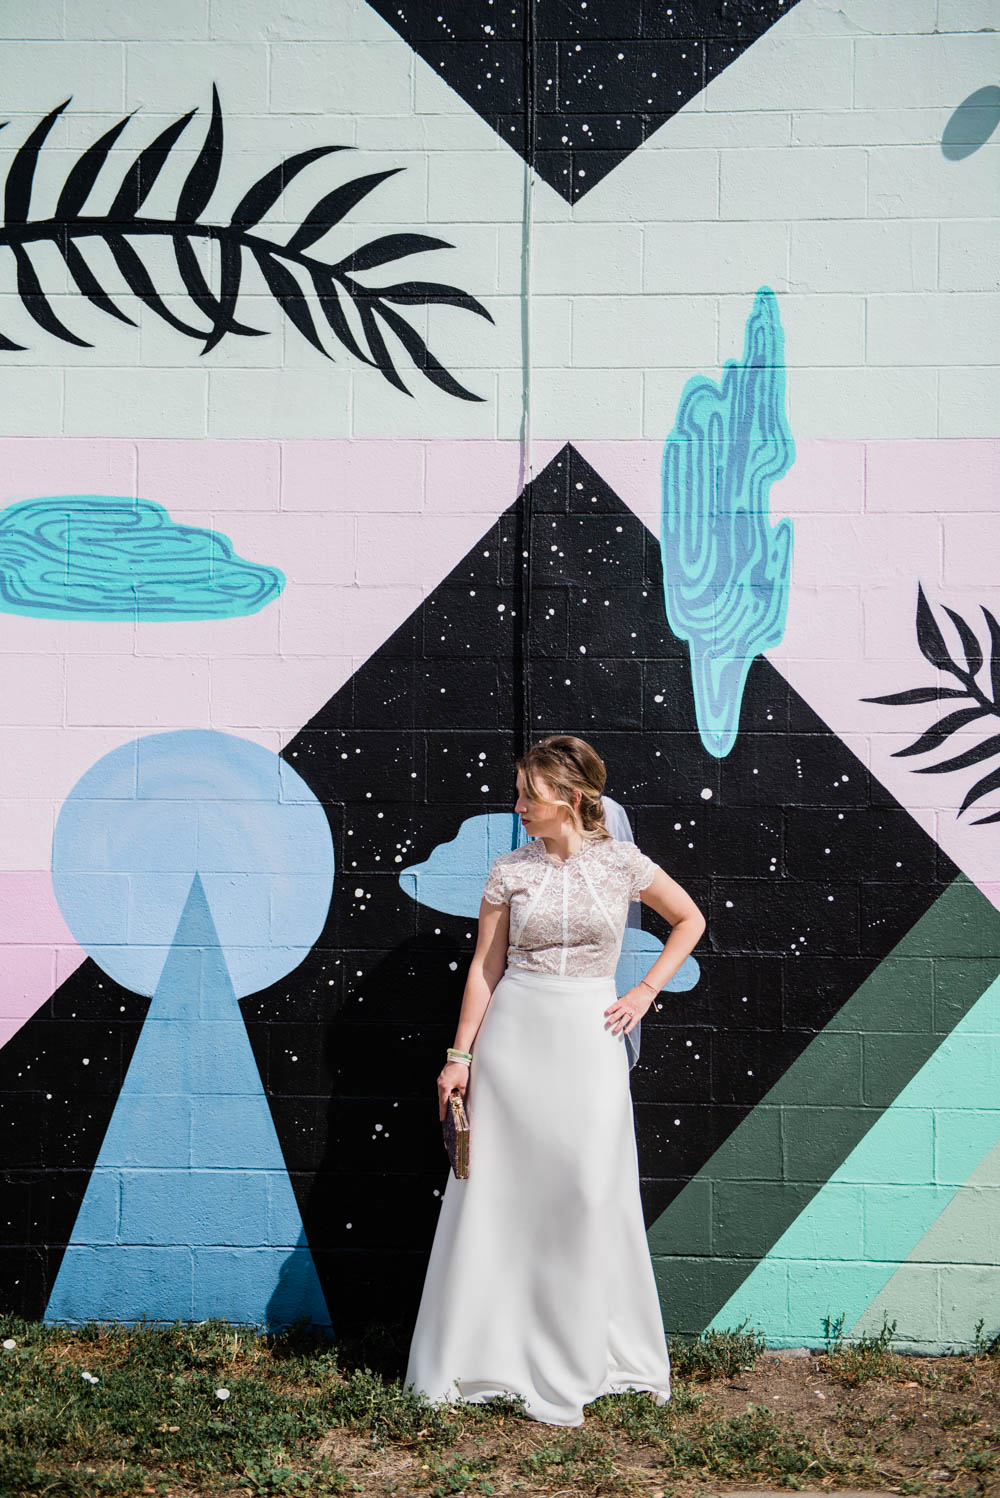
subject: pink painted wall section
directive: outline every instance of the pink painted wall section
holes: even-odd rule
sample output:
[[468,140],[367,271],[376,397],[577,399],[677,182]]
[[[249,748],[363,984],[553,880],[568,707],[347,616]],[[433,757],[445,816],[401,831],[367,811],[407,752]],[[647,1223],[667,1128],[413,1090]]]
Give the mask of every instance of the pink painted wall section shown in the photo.
[[0,792],[0,822],[18,833],[0,837],[0,868],[38,869],[48,863],[54,813],[78,777],[103,753],[139,733],[200,726],[237,732],[277,751],[412,612],[516,497],[521,465],[518,443],[481,441],[158,441],[0,440],[1,505],[33,496],[80,493],[136,494],[164,505],[177,522],[214,528],[228,535],[241,555],[282,569],[288,582],[278,601],[247,618],[165,624],[38,620],[0,613],[0,742],[7,770]]
[[0,949],[4,953],[0,969],[0,1049],[84,959],[84,954],[75,942],[61,915],[54,894],[48,869],[38,871],[0,872]]

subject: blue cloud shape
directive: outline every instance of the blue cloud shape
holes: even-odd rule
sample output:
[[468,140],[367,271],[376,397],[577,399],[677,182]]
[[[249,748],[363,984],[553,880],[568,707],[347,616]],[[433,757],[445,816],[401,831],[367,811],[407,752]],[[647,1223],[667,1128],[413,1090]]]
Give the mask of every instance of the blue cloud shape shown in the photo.
[[[529,841],[514,813],[488,813],[465,818],[454,838],[436,846],[428,858],[399,872],[399,883],[404,892],[417,902],[442,913],[473,918],[478,917],[483,887],[494,857]],[[662,942],[632,923],[626,925],[620,960],[615,974],[618,992],[626,992],[644,976],[653,958],[662,951]],[[688,957],[663,991],[680,992],[691,990],[699,981],[700,969],[696,959]]]
[[216,531],[174,523],[165,507],[147,499],[96,495],[71,495],[37,498],[16,503],[0,512],[0,611],[40,618],[165,621],[228,618],[256,613],[282,591],[286,580],[280,570],[239,558],[228,537]]

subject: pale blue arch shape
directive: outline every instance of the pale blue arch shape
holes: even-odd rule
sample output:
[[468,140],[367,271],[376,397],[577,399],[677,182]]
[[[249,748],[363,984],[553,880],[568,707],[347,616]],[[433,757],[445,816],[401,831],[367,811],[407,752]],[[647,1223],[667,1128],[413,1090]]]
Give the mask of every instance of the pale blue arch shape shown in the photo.
[[40,618],[163,621],[223,619],[253,614],[275,599],[286,585],[281,570],[240,558],[228,536],[215,530],[178,524],[161,504],[142,498],[101,495],[60,495],[23,500],[0,511],[0,611]]
[[325,924],[333,888],[334,854],[329,822],[312,791],[291,766],[263,747],[236,736],[203,729],[155,734],[127,743],[105,755],[77,782],[60,811],[53,840],[53,883],[58,904],[77,942],[118,984],[146,996],[155,991],[196,872],[205,890],[229,977],[239,998],[263,989],[293,971],[308,955]]
[[[399,885],[414,901],[446,914],[478,918],[483,888],[492,862],[498,855],[529,842],[519,818],[514,813],[486,813],[464,818],[454,838],[435,847],[427,859],[399,872]],[[635,986],[662,949],[662,943],[641,928],[641,909],[639,901],[631,902],[615,979],[617,991],[623,993]],[[621,805],[604,796],[607,826],[617,840],[634,842],[628,817]],[[662,991],[683,992],[692,989],[700,978],[700,969],[696,959],[689,957]],[[638,1060],[641,1041],[641,1023],[625,1037],[631,1066]]]
[[827,1320],[844,1316],[844,1326],[851,1329],[1000,1137],[997,1078],[1000,1073],[1000,976],[962,1018],[712,1320],[709,1329],[723,1329],[749,1321],[767,1328],[770,1345],[823,1345]]
[[318,1328],[330,1328],[330,1319],[261,1081],[200,878],[195,873],[171,948],[84,1196],[44,1315],[47,1322],[202,1320],[209,1317],[276,1328],[306,1317]]
[[785,632],[793,541],[792,521],[785,517],[772,526],[769,519],[769,487],[790,469],[796,452],[785,412],[784,337],[774,291],[761,287],[747,322],[743,360],[726,361],[720,385],[700,374],[684,385],[675,426],[665,442],[662,470],[661,554],[666,615],[673,633],[688,643],[696,720],[704,748],[718,759],[730,754],[738,734],[741,703],[750,666],[757,655],[779,643]]

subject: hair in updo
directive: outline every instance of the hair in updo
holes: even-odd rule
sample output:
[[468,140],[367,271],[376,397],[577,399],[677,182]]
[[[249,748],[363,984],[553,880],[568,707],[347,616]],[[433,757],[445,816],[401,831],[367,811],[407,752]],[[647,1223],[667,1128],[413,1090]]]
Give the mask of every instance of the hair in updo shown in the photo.
[[[606,779],[606,766],[594,749],[580,738],[570,735],[551,735],[532,746],[516,761],[516,768],[523,772],[526,792],[532,799],[543,803],[552,804],[552,800],[538,791],[533,776],[542,777],[552,789],[555,804],[564,805],[569,810],[575,827],[585,839],[598,840],[612,837],[605,822],[602,794]],[[579,809],[573,806],[573,792],[581,791]]]

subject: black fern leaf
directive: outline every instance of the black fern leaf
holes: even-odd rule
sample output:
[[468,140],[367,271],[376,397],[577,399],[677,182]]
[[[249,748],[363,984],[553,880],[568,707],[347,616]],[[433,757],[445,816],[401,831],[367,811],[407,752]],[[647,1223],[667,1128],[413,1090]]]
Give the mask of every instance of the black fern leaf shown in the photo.
[[983,651],[974,632],[962,616],[947,606],[943,606],[945,612],[952,621],[958,632],[965,653],[967,668],[970,675],[975,676],[983,665]]
[[73,334],[58,318],[45,297],[28,253],[24,246],[15,244],[13,248],[17,270],[17,291],[28,313],[40,327],[63,340],[80,347],[93,347],[89,343]]
[[1000,753],[1000,734],[993,736],[946,760],[934,765],[927,765],[915,768],[915,773],[933,774],[964,769],[992,758]]
[[381,183],[399,172],[402,168],[394,168],[389,170],[360,177],[339,187],[322,198],[288,242],[287,249],[292,253],[298,253],[308,248],[319,239],[332,227],[341,222],[348,212]]
[[942,633],[933,615],[920,584],[918,584],[918,593],[916,623],[918,644],[921,652],[930,663],[940,669],[955,674],[962,674],[952,659],[948,650]]
[[217,88],[213,83],[212,116],[203,145],[186,179],[179,196],[176,215],[179,223],[195,223],[207,207],[217,184],[221,167],[223,144],[223,128],[220,102]]
[[967,698],[969,693],[959,688],[920,687],[891,694],[859,699],[863,701],[883,705],[916,705],[948,699]]
[[[51,217],[30,217],[38,153],[69,99],[52,110],[33,129],[14,156],[4,186],[5,221],[0,230],[0,245],[14,256],[18,296],[29,317],[46,333],[80,347],[93,347],[58,318],[30,254],[29,244],[50,241],[57,246],[77,291],[99,311],[133,327],[136,322],[112,300],[80,246],[84,239],[104,240],[130,292],[174,331],[198,341],[206,355],[226,336],[265,336],[265,330],[248,325],[236,315],[247,257],[256,264],[271,295],[291,324],[323,357],[332,359],[330,337],[361,363],[377,369],[397,390],[410,395],[384,333],[389,330],[416,370],[432,384],[458,399],[476,400],[431,353],[425,341],[395,307],[442,305],[492,320],[485,306],[460,288],[421,279],[369,289],[352,276],[406,256],[452,247],[445,241],[418,233],[402,232],[378,237],[333,264],[308,252],[399,168],[360,175],[325,192],[284,245],[256,231],[261,221],[299,174],[320,159],[351,148],[331,145],[299,152],[268,171],[242,195],[228,223],[203,221],[221,176],[225,129],[218,91],[213,85],[211,115],[202,143],[180,188],[173,217],[150,217],[145,204],[196,109],[170,123],[129,162],[106,213],[84,214],[86,204],[99,183],[108,157],[133,116],[120,119],[81,154],[68,173]],[[168,240],[187,297],[207,324],[201,327],[174,311],[159,292],[141,250],[150,237]],[[214,285],[197,252],[198,241],[219,245],[218,285]],[[18,352],[24,348],[0,331],[0,352]]]
[[[967,793],[959,810],[959,815],[976,802],[1000,788],[1000,768],[996,768],[975,784]],[[1000,812],[981,819],[980,822],[1000,820]]]
[[69,103],[68,98],[42,119],[16,153],[8,173],[5,186],[4,203],[5,223],[10,224],[22,224],[27,221],[37,159],[40,149],[56,120]]
[[[928,752],[944,743],[952,733],[986,715],[988,710],[980,706],[962,709],[948,715],[920,736],[914,743],[903,749],[894,752],[894,757],[905,757]],[[880,699],[867,699],[874,702]]]
[[[958,664],[952,657],[919,583],[916,620],[918,646],[926,661],[964,683],[962,687],[923,686],[883,696],[861,699],[879,705],[906,706],[925,704],[946,699],[962,699],[971,705],[947,714],[906,747],[895,752],[894,757],[906,757],[928,753],[941,747],[953,734],[981,719],[1000,716],[1000,625],[988,609],[982,608],[990,638],[989,692],[975,680],[983,668],[985,656],[980,641],[966,619],[956,611],[942,604],[958,634],[965,657],[965,667]],[[964,770],[1000,756],[1000,734],[995,734],[937,763],[914,767],[915,773],[928,774],[949,773]],[[959,817],[976,801],[1000,787],[1000,766],[976,783],[966,796],[958,813]],[[1000,812],[976,819],[974,826],[1000,821]]]
[[360,248],[334,267],[335,271],[349,273],[367,270],[407,255],[443,248],[454,248],[448,242],[424,235],[413,233],[402,233],[382,237]]
[[991,685],[991,690],[994,701],[1000,704],[1000,625],[992,612],[983,607],[982,611],[985,618],[990,637],[991,647],[991,661],[990,665]]
[[153,186],[167,160],[170,151],[196,111],[192,110],[179,120],[164,129],[149,146],[142,151],[128,170],[106,216],[113,223],[121,223],[134,219]]
[[65,231],[56,242],[78,288],[83,295],[101,310],[131,326],[136,326],[134,320],[116,306],[103,290],[79,248]]
[[54,216],[57,221],[66,221],[78,216],[95,183],[101,168],[112,147],[132,116],[128,115],[112,127],[86,150],[71,170],[57,202]]

